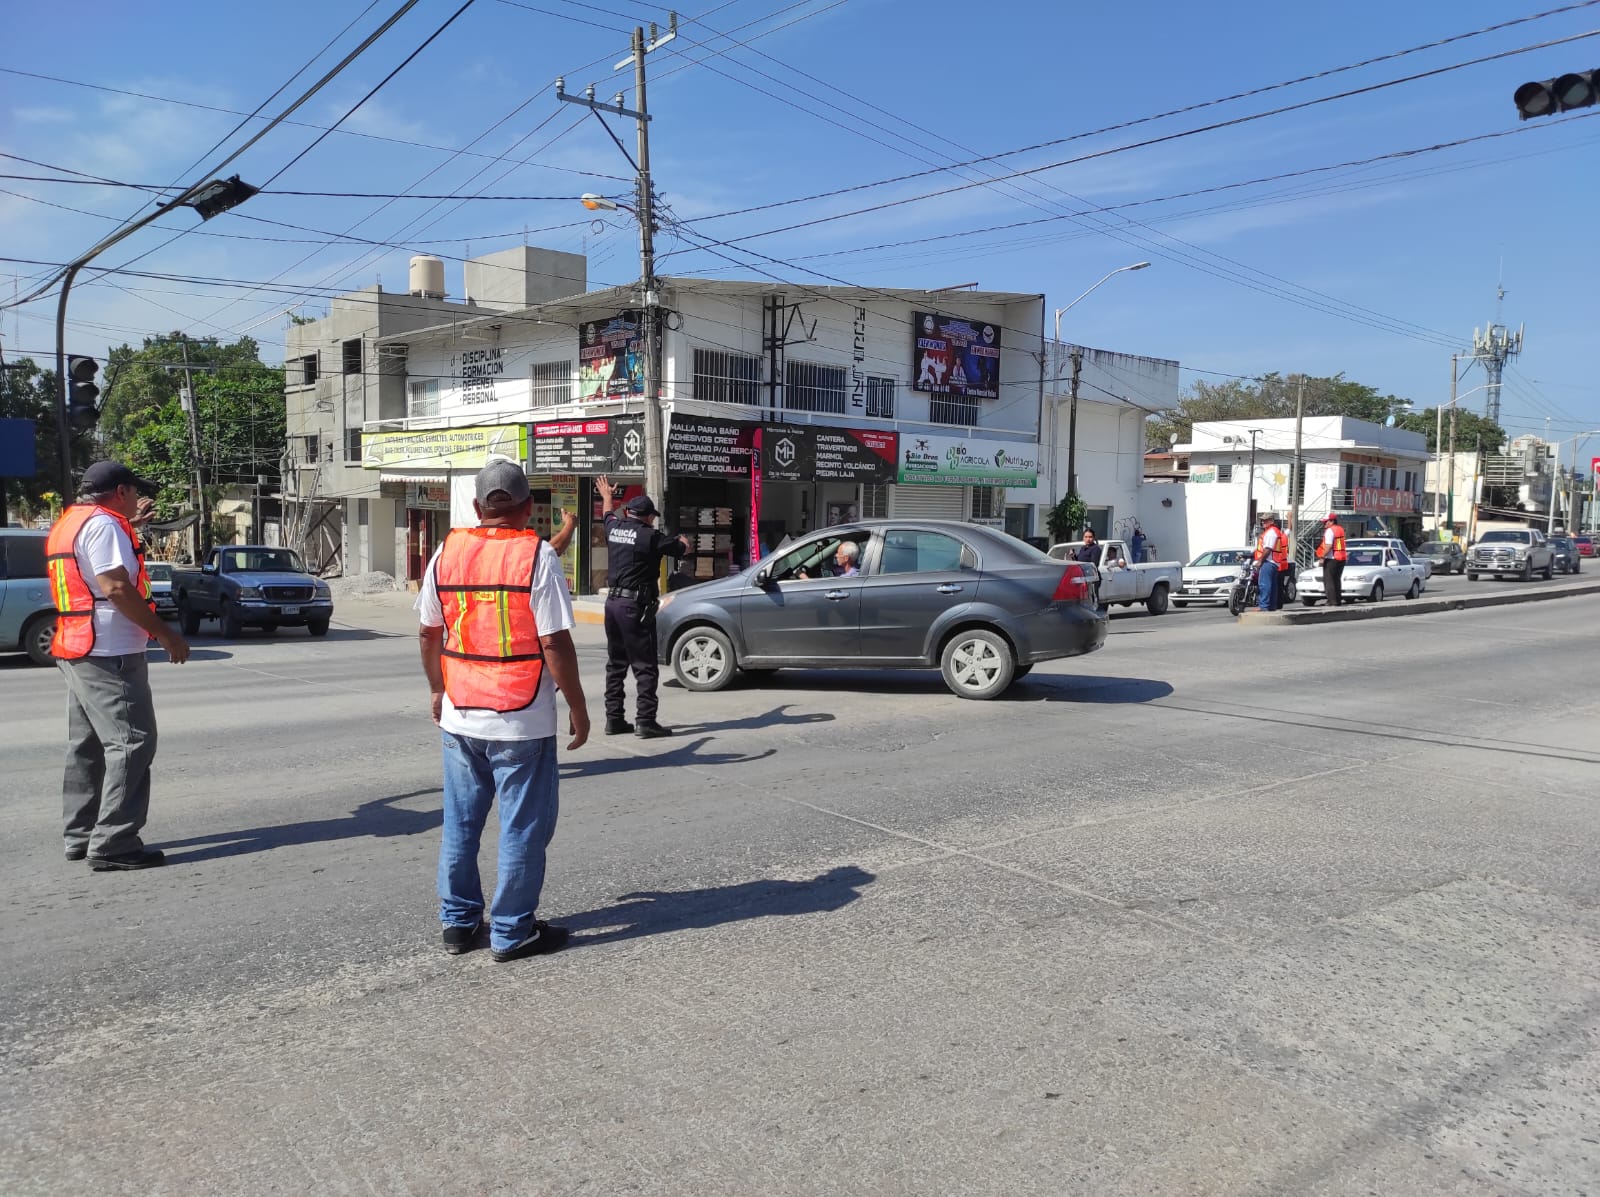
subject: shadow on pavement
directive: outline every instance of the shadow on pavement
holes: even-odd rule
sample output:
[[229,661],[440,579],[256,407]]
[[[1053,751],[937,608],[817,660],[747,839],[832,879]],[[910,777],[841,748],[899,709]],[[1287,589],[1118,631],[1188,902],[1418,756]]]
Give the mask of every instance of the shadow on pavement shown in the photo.
[[443,795],[439,788],[433,787],[371,800],[344,817],[258,827],[156,844],[166,852],[168,864],[188,863],[267,851],[282,847],[367,836],[381,838],[413,835],[433,831],[442,824],[442,811],[438,809],[423,811],[395,808],[391,804],[426,795]]
[[608,757],[577,761],[567,758],[560,761],[560,776],[562,780],[594,777],[620,773],[632,773],[648,769],[667,767],[743,764],[760,760],[775,754],[776,749],[770,748],[758,753],[706,752],[700,751],[713,739],[707,735],[667,751],[638,756]]
[[[771,677],[744,683],[747,690],[780,691],[784,690],[889,695],[953,696],[936,669],[889,669],[876,671],[850,670],[785,670]],[[1150,702],[1173,694],[1173,687],[1165,682],[1150,679],[1035,673],[1018,680],[994,701],[1055,701],[1114,704]]]
[[[193,647],[192,642],[189,661],[200,661],[231,660],[234,654],[221,649]],[[153,647],[147,651],[147,659],[150,665],[164,665],[168,663],[169,659],[165,651],[157,647]]]
[[1170,683],[1152,679],[1075,675],[1032,674],[1016,683],[996,701],[1005,702],[1046,701],[1112,705],[1146,703],[1170,696],[1174,691]]
[[312,637],[306,629],[299,627],[281,627],[269,634],[260,628],[246,627],[239,637],[225,638],[218,627],[202,625],[202,630],[193,637],[188,637],[192,642],[198,639],[228,639],[234,643],[247,642],[265,644],[306,641],[313,642],[361,641],[406,638],[402,633],[386,632],[365,628],[333,626],[324,637]]
[[703,928],[767,917],[833,912],[860,898],[860,888],[876,880],[875,875],[856,866],[840,866],[805,881],[761,880],[732,885],[680,891],[644,891],[622,895],[614,905],[555,919],[573,932],[573,947],[688,929]]
[[765,713],[727,720],[698,722],[678,725],[676,730],[681,734],[694,734],[718,731],[747,730],[785,726],[794,726],[833,721],[837,718],[832,713],[818,712],[799,714],[788,714],[792,704],[782,704]]

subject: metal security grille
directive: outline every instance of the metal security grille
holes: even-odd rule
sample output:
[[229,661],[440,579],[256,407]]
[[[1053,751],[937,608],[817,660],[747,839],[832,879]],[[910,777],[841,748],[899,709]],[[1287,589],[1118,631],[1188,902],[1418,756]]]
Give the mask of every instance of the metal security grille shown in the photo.
[[895,400],[896,380],[892,378],[868,376],[866,386],[866,416],[873,418],[893,419],[895,412]]
[[888,486],[884,484],[863,484],[861,488],[861,517],[865,519],[880,519],[888,517]]
[[723,351],[695,348],[693,355],[693,394],[697,400],[743,404],[755,406],[760,404],[761,359]]
[[533,364],[530,369],[531,384],[530,406],[534,408],[553,407],[571,402],[574,365],[572,361],[553,361]]
[[791,410],[844,414],[846,410],[849,377],[845,368],[792,360],[785,364],[784,408]]
[[1004,518],[1004,488],[985,486],[974,486],[972,493],[971,519],[976,520],[999,520]]
[[943,395],[930,396],[930,421],[934,423],[969,427],[978,424],[978,405],[976,401],[963,398]]
[[940,485],[897,485],[892,488],[893,518],[913,518],[962,520],[964,513],[966,488]]
[[408,383],[408,416],[412,418],[437,417],[440,409],[439,381],[435,379],[415,380]]

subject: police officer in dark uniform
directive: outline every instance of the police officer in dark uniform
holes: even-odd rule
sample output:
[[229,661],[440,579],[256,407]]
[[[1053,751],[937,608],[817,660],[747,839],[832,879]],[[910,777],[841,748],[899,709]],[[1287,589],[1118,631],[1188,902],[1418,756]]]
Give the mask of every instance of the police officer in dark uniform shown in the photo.
[[[685,536],[669,537],[654,526],[659,513],[648,496],[641,495],[629,501],[621,513],[612,510],[614,487],[602,476],[595,482],[604,502],[608,563],[608,591],[604,620],[608,650],[605,687],[606,735],[632,733],[642,738],[660,738],[673,733],[657,721],[657,693],[658,672],[655,614],[658,605],[660,562],[665,558],[682,558],[690,547]],[[625,720],[625,679],[631,667],[637,688],[635,725]]]

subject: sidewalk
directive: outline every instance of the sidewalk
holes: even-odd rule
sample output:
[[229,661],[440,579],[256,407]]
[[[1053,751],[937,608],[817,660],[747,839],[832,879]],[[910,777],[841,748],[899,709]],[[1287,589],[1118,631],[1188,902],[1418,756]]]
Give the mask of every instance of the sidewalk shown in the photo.
[[1477,593],[1430,599],[1425,597],[1414,600],[1392,599],[1376,604],[1359,601],[1349,602],[1339,607],[1317,606],[1266,612],[1247,610],[1236,621],[1244,626],[1261,627],[1355,621],[1427,614],[1582,596],[1600,593],[1600,579],[1560,584],[1548,583],[1535,589],[1518,588],[1506,591],[1492,585]]

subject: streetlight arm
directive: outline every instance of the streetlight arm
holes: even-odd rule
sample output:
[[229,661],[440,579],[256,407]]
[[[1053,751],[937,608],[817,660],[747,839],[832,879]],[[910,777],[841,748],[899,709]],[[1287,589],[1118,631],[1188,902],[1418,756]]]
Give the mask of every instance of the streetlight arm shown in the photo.
[[1149,261],[1122,266],[1108,273],[1062,308],[1056,309],[1054,313],[1055,323],[1056,340],[1060,341],[1060,325],[1061,317],[1069,310],[1110,279],[1123,272],[1138,270],[1150,266]]

